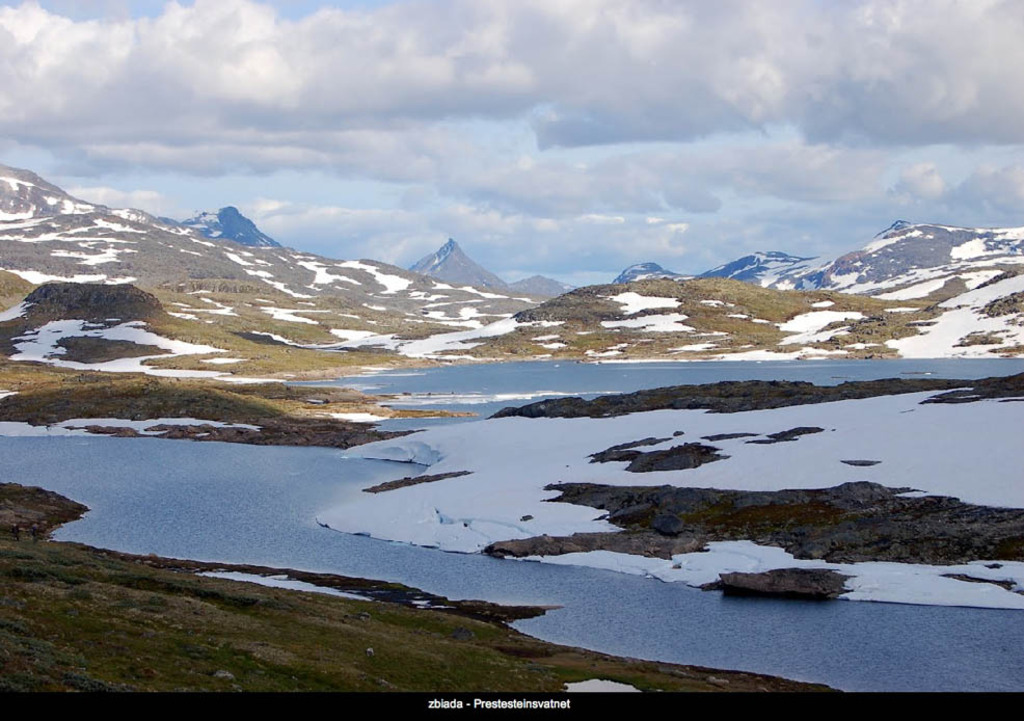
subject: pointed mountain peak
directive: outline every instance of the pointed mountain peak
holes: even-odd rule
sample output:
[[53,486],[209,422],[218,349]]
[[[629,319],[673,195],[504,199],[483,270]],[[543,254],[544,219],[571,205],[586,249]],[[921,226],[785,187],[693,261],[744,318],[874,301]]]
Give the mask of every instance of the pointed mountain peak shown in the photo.
[[506,290],[507,284],[498,277],[475,262],[463,251],[453,239],[449,238],[437,251],[424,257],[410,267],[412,271],[453,283]]
[[280,247],[280,244],[259,230],[253,222],[247,218],[234,206],[226,206],[215,212],[198,212],[191,218],[181,223],[199,231],[203,236],[213,239],[228,239],[246,246],[259,247]]

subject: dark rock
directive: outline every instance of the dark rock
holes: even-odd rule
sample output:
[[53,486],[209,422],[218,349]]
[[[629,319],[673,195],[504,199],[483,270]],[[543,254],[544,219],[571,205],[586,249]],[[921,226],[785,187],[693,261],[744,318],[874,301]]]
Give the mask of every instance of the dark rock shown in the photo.
[[875,460],[841,460],[841,463],[852,466],[859,467],[867,467],[877,465],[881,463],[881,461]]
[[626,461],[630,463],[625,470],[632,472],[642,472],[691,469],[707,463],[728,458],[718,453],[720,449],[698,443],[689,443],[662,450],[643,452],[634,449],[639,446],[653,445],[669,439],[648,438],[643,440],[617,445],[591,455],[591,462],[605,462]]
[[650,503],[642,503],[619,509],[609,515],[608,518],[611,522],[622,525],[627,525],[635,523],[639,523],[648,518],[649,518],[654,509],[654,505]]
[[816,600],[826,600],[833,599],[846,592],[845,581],[850,577],[829,569],[816,569],[791,568],[773,570],[761,573],[722,573],[716,586],[727,594],[738,595],[772,596]]
[[702,437],[702,440],[706,440],[710,442],[717,442],[721,441],[747,437],[754,437],[760,434],[752,433],[736,432],[738,433],[727,433],[715,434]]
[[625,454],[621,452],[639,447],[656,445],[671,439],[663,438],[648,437],[640,440],[615,445],[597,453],[591,454],[591,462],[601,462],[630,460],[636,457],[636,454]]
[[659,514],[652,519],[651,524],[651,528],[662,535],[669,536],[677,536],[686,529],[686,524],[676,516],[668,514]]
[[647,389],[631,393],[596,397],[588,401],[578,397],[544,400],[518,407],[505,408],[494,414],[493,418],[508,417],[609,417],[662,409],[706,409],[716,412],[726,413],[926,391],[946,391],[967,386],[979,387],[987,383],[997,387],[1017,386],[1018,395],[1024,395],[1024,374],[1007,379],[996,378],[979,381],[963,381],[939,379],[891,379],[845,382],[835,386],[816,386],[808,382],[772,381],[724,381],[720,383]]
[[783,442],[789,442],[797,440],[801,436],[823,432],[824,429],[817,427],[798,427],[784,431],[768,434],[766,438],[748,441],[745,443],[752,444],[773,444]]
[[705,542],[704,538],[691,533],[682,533],[675,537],[668,537],[649,531],[620,533],[579,533],[564,537],[555,537],[544,535],[530,538],[495,542],[484,549],[484,553],[498,557],[550,556],[604,550],[669,560],[674,555],[704,550]]
[[985,583],[995,585],[1009,591],[1013,591],[1017,585],[1015,581],[1006,579],[987,579],[979,578],[963,574],[943,574],[943,577],[965,582],[974,583]]
[[465,627],[459,626],[454,629],[450,635],[454,640],[461,641],[469,641],[475,638],[475,633]]
[[627,465],[626,470],[632,472],[643,472],[692,469],[711,462],[727,459],[729,457],[718,453],[720,449],[697,443],[688,443],[681,446],[676,446],[666,450],[640,453]]
[[120,322],[135,320],[147,321],[166,318],[162,305],[154,295],[128,284],[111,285],[80,283],[48,283],[37,288],[26,296],[25,301],[29,306],[27,316],[35,325],[45,320],[76,319],[106,324],[108,319],[115,318]]
[[427,474],[411,477],[407,477],[393,481],[386,482],[363,489],[363,492],[372,493],[378,493],[414,485],[439,481],[462,476],[471,475],[470,471],[458,471],[439,474]]

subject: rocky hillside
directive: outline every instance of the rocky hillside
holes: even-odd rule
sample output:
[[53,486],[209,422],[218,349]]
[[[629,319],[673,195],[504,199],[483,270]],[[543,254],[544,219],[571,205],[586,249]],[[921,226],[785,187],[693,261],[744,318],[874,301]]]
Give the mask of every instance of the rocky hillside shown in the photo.
[[517,314],[503,333],[482,340],[468,352],[480,358],[501,355],[601,360],[730,358],[755,360],[839,356],[844,357],[895,357],[897,351],[886,343],[918,333],[917,322],[928,322],[936,313],[922,307],[824,291],[804,292],[767,289],[732,280],[709,278],[681,282],[663,279],[581,288]]
[[[175,319],[220,327],[234,333],[263,333],[263,339],[295,346],[336,344],[354,338],[391,333],[413,338],[459,329],[476,329],[540,302],[518,291],[486,291],[473,286],[446,283],[373,260],[338,261],[262,242],[249,247],[229,238],[233,213],[224,208],[217,216],[220,230],[182,225],[133,210],[120,210],[81,201],[29,172],[0,165],[0,298],[8,309],[28,287],[12,288],[12,277],[29,284],[56,282],[134,284],[157,294]],[[221,232],[221,237],[212,240],[201,233]],[[197,335],[206,335],[209,329],[193,328]]]

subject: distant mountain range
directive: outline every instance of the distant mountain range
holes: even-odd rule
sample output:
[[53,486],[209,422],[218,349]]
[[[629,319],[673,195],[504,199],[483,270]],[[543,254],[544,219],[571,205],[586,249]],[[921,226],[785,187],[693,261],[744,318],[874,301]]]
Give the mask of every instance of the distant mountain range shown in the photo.
[[[54,281],[137,286],[157,296],[180,338],[208,338],[207,345],[234,349],[254,364],[261,354],[238,340],[308,349],[347,350],[443,359],[552,356],[569,358],[694,357],[734,356],[756,358],[841,356],[848,357],[924,357],[1024,355],[1024,228],[964,228],[934,224],[895,223],[858,250],[824,262],[774,251],[751,254],[691,279],[650,263],[630,267],[610,286],[591,286],[562,294],[567,287],[539,276],[509,285],[471,260],[452,239],[407,271],[375,260],[336,260],[280,246],[231,206],[182,223],[130,209],[114,209],[80,200],[29,171],[0,166],[0,326],[9,349],[26,345],[22,317],[32,320],[21,306],[32,287]],[[558,295],[541,306],[541,295]],[[83,341],[70,341],[84,355]]]
[[539,275],[511,283],[506,282],[471,259],[453,239],[449,239],[437,251],[424,257],[410,267],[411,271],[431,276],[450,283],[461,284],[544,297],[554,297],[570,290],[573,286]]
[[[492,293],[466,284],[458,289],[429,277],[374,260],[336,260],[280,246],[232,207],[200,215],[183,223],[130,209],[114,209],[80,200],[29,171],[0,165],[0,269],[33,284],[61,281],[114,284],[134,284],[149,290],[189,293],[241,293],[258,318],[268,318],[263,309],[307,307],[306,313],[322,314],[291,322],[323,329],[319,336],[306,327],[293,337],[323,344],[360,335],[397,332],[428,334],[441,330],[477,328],[536,304],[525,292],[495,289]],[[228,318],[249,312],[241,306],[214,302],[215,295],[174,299],[178,309],[168,308],[174,314],[207,320],[219,313]]]
[[[917,299],[936,294],[936,299],[944,299],[956,293],[976,288],[1007,270],[1013,270],[1024,264],[1024,228],[970,228],[933,224],[915,224],[899,220],[877,235],[862,248],[829,260],[795,256],[779,251],[756,252],[699,274],[700,278],[728,278],[780,290],[831,290],[891,299]],[[628,267],[612,282],[621,283],[657,278],[688,279],[653,263],[643,263]]]

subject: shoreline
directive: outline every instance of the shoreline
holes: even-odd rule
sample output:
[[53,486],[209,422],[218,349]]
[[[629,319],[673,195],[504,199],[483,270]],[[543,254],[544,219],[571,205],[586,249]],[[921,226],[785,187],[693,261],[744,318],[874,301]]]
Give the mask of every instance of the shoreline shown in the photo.
[[[32,537],[13,538],[6,523],[0,531],[0,573],[9,578],[0,612],[5,634],[0,635],[0,667],[5,671],[4,689],[27,691],[82,690],[158,691],[184,690],[284,691],[291,690],[463,692],[474,691],[563,692],[565,685],[599,677],[653,691],[831,691],[830,687],[762,674],[627,658],[546,642],[510,628],[508,622],[544,613],[544,608],[503,606],[479,601],[454,601],[401,584],[290,569],[136,555],[74,543],[47,540],[50,531],[84,514],[88,508],[56,493],[14,484],[0,484],[6,522],[32,523]],[[11,659],[35,653],[52,642],[44,640],[55,623],[60,628],[61,652],[22,670],[9,668]],[[210,575],[231,572],[313,584],[317,589],[294,590]],[[63,660],[68,648],[79,655],[72,661]],[[122,643],[109,651],[111,633]],[[333,628],[330,638],[322,633],[325,621]],[[316,665],[315,676],[304,666]],[[135,662],[123,663],[125,652]],[[488,665],[501,669],[496,677]]]

